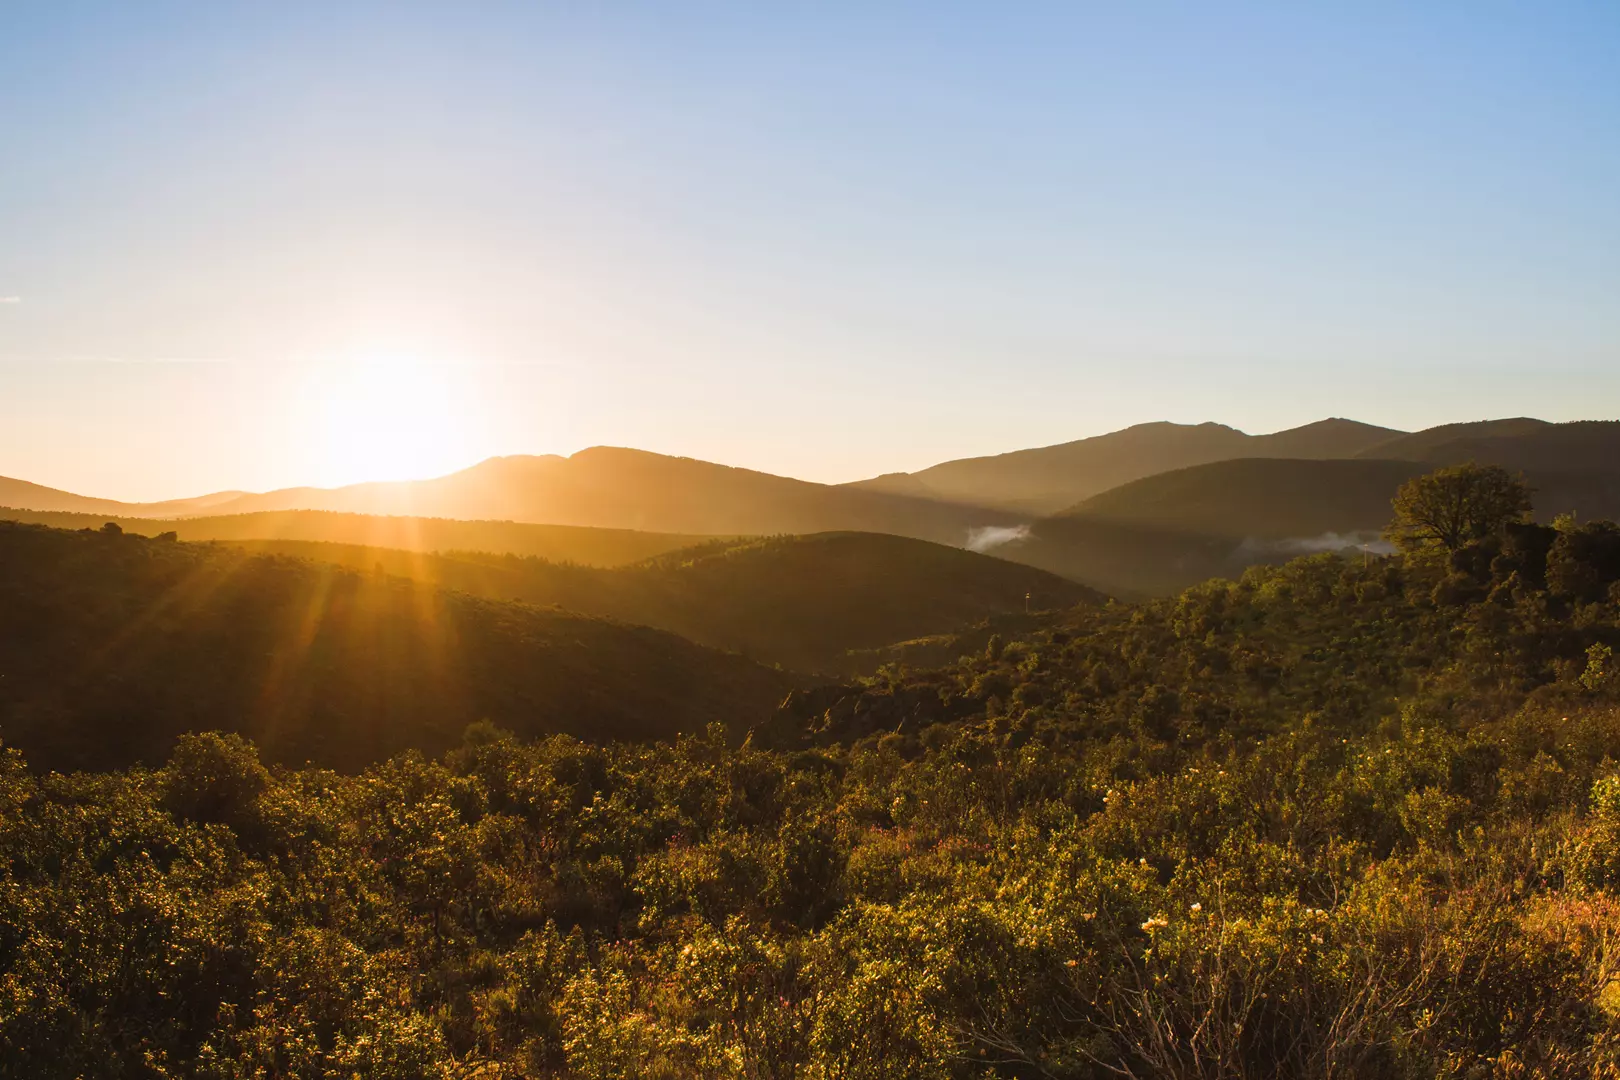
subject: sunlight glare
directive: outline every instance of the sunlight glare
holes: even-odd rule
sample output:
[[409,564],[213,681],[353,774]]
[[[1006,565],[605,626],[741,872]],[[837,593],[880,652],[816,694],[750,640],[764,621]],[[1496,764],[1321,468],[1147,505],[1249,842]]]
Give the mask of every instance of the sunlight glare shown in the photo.
[[454,365],[428,362],[407,352],[365,351],[308,366],[301,397],[306,416],[300,425],[322,473],[322,483],[331,485],[380,480],[424,479],[472,465],[477,455],[469,397]]

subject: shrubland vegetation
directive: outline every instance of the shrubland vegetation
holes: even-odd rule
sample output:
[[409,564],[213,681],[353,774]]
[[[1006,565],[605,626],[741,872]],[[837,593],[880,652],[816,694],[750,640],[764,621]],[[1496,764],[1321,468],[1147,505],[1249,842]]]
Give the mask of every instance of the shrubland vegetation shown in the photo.
[[253,747],[229,735],[188,736],[161,767],[44,776],[8,750],[0,778],[0,1076],[970,1077],[1610,1077],[1620,1070],[1620,994],[1614,985],[1620,915],[1620,528],[1606,522],[1527,525],[1508,512],[1454,549],[1421,542],[1390,558],[1312,556],[1139,605],[1084,606],[1038,620],[934,670],[887,669],[865,684],[800,692],[741,747],[719,729],[661,744],[589,745],[561,735],[527,743],[484,724],[436,760],[410,752],[356,774],[262,766]]

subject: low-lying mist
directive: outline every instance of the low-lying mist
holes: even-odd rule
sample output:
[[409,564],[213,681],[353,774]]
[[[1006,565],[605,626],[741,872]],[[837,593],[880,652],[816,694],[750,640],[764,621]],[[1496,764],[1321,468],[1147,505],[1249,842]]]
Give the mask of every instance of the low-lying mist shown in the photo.
[[1027,539],[1030,534],[1030,526],[1026,524],[1014,526],[988,526],[969,528],[966,549],[979,553],[984,553],[1011,542]]
[[1394,553],[1395,548],[1377,532],[1362,531],[1347,533],[1328,531],[1316,536],[1273,539],[1246,538],[1241,550],[1294,554],[1309,554],[1350,549],[1365,550],[1372,554],[1385,555]]

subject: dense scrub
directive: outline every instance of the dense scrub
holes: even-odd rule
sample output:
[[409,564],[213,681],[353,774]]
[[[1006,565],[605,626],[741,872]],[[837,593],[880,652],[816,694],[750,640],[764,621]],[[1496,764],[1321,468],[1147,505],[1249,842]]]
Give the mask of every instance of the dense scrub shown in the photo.
[[591,746],[560,736],[527,745],[481,725],[441,761],[408,754],[355,775],[264,769],[248,745],[215,735],[187,738],[162,769],[41,777],[11,753],[0,779],[0,1075],[743,1077],[1254,1077],[1611,1076],[1620,1065],[1620,1018],[1613,981],[1620,902],[1620,713],[1613,669],[1620,532],[1603,525],[1557,531],[1526,526],[1441,563],[1310,558],[1150,605],[1076,613],[934,672],[887,672],[870,686],[801,697],[794,712],[738,749],[717,730],[670,744]]

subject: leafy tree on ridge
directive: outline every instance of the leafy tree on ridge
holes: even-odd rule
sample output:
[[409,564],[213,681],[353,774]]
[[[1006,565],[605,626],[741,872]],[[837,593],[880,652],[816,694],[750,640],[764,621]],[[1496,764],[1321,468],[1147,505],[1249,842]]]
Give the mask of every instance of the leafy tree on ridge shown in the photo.
[[1507,524],[1525,519],[1532,507],[1530,488],[1522,479],[1497,466],[1469,463],[1441,469],[1403,483],[1392,501],[1395,517],[1386,534],[1402,551],[1415,552],[1438,549],[1452,554],[1468,543],[1497,534]]

